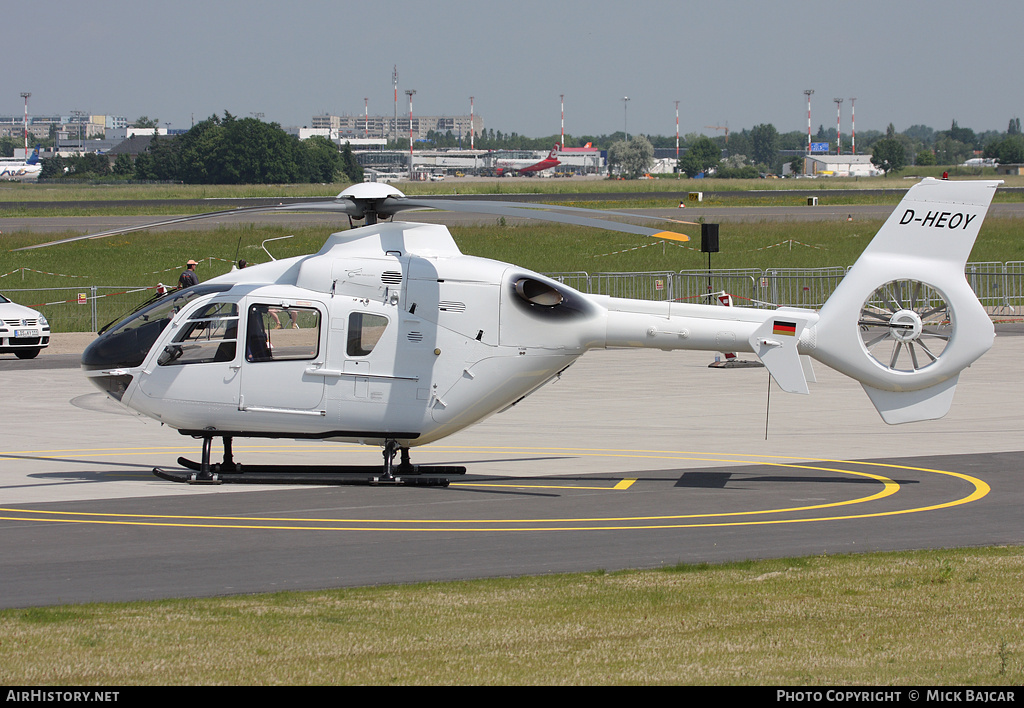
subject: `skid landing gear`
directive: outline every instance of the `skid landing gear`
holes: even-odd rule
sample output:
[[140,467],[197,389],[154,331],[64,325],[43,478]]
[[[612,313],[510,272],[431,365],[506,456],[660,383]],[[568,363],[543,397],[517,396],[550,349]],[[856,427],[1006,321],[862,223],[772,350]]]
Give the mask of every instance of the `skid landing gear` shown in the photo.
[[[203,436],[202,461],[196,462],[183,457],[178,457],[178,462],[185,470],[158,468],[152,470],[156,476],[169,481],[193,484],[271,484],[433,486],[447,487],[450,481],[447,476],[466,474],[466,467],[414,465],[410,463],[408,448],[402,447],[394,440],[388,440],[384,446],[382,466],[278,465],[242,465],[234,462],[231,437],[221,436],[224,450],[223,460],[219,463],[211,463],[213,436]],[[395,465],[395,456],[400,453],[400,462]]]

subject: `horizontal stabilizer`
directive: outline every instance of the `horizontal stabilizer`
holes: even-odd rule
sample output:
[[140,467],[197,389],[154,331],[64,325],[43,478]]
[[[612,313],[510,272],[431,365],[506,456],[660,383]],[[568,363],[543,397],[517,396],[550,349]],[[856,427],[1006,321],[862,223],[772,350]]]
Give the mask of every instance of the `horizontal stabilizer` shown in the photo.
[[809,318],[807,313],[794,309],[780,308],[770,318],[760,325],[748,339],[750,345],[780,387],[786,392],[808,394],[809,390],[803,366],[797,349],[801,333],[806,326]]
[[903,392],[886,391],[863,384],[863,388],[885,422],[892,425],[903,423],[938,419],[946,415],[950,408],[958,379],[958,375],[936,385],[922,390]]

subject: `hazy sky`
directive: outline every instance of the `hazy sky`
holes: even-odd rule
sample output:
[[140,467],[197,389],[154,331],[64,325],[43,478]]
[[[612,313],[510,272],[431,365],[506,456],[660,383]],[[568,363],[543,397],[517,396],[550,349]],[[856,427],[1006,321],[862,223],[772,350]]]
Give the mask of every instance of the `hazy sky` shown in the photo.
[[179,129],[225,110],[242,117],[258,112],[284,126],[309,125],[314,113],[362,114],[366,96],[371,114],[393,114],[392,68],[399,67],[399,114],[409,112],[404,90],[415,89],[413,112],[432,115],[468,114],[470,95],[487,128],[537,137],[560,132],[560,94],[564,94],[566,134],[603,134],[619,130],[664,135],[675,134],[675,101],[679,101],[680,132],[717,133],[704,127],[728,125],[732,131],[772,122],[780,132],[807,130],[805,89],[812,89],[812,126],[836,126],[836,97],[842,97],[842,132],[849,135],[851,96],[856,98],[857,130],[925,124],[943,130],[955,119],[963,128],[1005,130],[1010,119],[1024,114],[1022,86],[1024,3],[1019,0],[860,0],[856,1],[634,0],[518,0],[502,3],[437,0],[327,1],[209,0],[70,2],[18,2],[7,8],[3,45],[6,67],[0,80],[0,114],[21,114],[23,91],[31,91],[30,114],[66,114],[74,110],[136,118],[143,114]]

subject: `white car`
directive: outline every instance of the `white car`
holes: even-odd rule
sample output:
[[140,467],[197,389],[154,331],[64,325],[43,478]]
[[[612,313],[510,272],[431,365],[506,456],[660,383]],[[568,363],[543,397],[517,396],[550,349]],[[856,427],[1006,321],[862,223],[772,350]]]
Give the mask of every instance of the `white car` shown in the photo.
[[0,294],[0,353],[14,353],[20,359],[31,359],[38,355],[41,350],[49,345],[50,327],[45,317],[39,312],[12,302]]

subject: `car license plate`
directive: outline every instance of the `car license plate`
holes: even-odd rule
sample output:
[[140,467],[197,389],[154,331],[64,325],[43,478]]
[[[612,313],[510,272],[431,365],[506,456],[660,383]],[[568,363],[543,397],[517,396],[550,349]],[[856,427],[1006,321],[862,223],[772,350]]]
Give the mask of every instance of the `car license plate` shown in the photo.
[[39,331],[35,329],[14,329],[14,338],[22,338],[39,337]]

